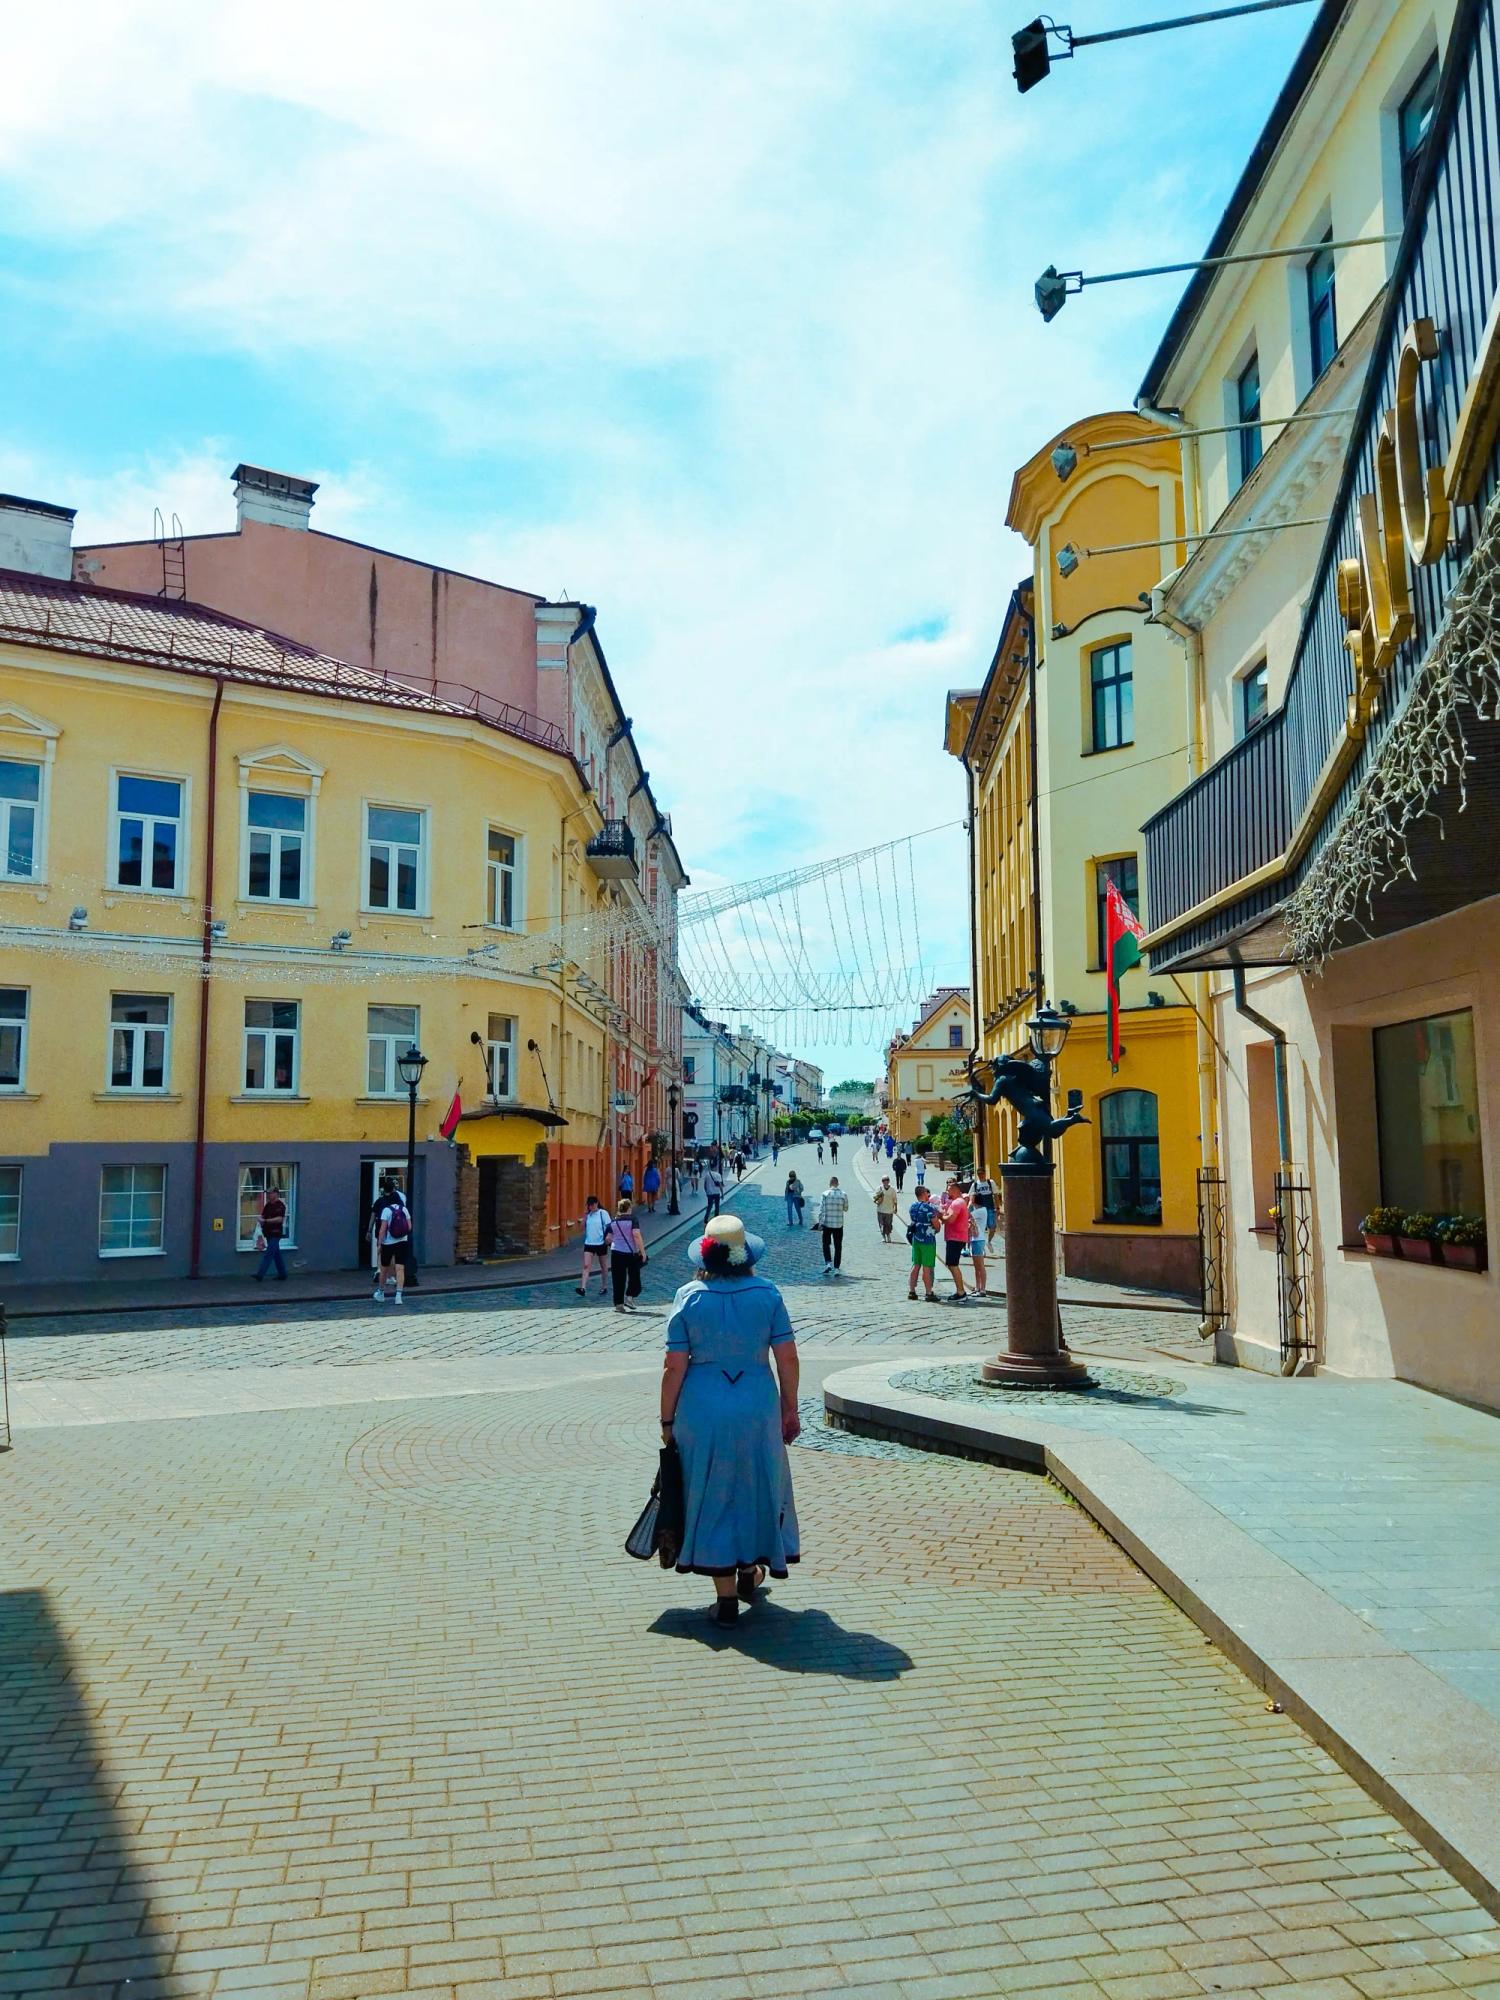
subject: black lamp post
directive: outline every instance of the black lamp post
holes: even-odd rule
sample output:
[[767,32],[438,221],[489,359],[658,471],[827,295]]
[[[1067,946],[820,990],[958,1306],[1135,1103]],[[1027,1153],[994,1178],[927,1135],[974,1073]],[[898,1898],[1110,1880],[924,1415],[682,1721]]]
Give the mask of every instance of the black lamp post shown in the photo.
[[[429,1059],[412,1043],[397,1059],[398,1072],[408,1091],[409,1113],[406,1176],[406,1198],[412,1226],[412,1235],[407,1241],[412,1244],[416,1230],[415,1187],[416,1153],[416,1116],[418,1088]],[[417,1286],[417,1256],[411,1253],[408,1260],[406,1281],[409,1286]]]
[[670,1139],[670,1178],[668,1216],[680,1216],[678,1185],[678,1109],[682,1093],[677,1083],[673,1081],[668,1084],[666,1093],[669,1109]]
[[1052,1068],[1067,1041],[1072,1019],[1045,1004],[1027,1025],[1033,1060],[1011,1059],[1007,1064],[1004,1094],[1021,1116],[1020,1141],[1000,1169],[1003,1192],[1006,1275],[1007,1350],[982,1366],[984,1380],[1015,1387],[1088,1389],[1094,1381],[1062,1344],[1058,1309],[1055,1252],[1053,1140],[1082,1116],[1076,1112],[1058,1120],[1052,1116]]

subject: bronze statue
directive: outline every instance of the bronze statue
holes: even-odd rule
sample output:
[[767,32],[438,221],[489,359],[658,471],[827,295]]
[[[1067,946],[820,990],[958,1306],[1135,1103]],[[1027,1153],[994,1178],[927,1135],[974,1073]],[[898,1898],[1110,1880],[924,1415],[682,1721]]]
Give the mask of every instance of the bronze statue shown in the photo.
[[1022,1165],[1043,1165],[1042,1143],[1056,1139],[1073,1126],[1088,1121],[1082,1110],[1072,1110],[1059,1118],[1052,1115],[1050,1101],[1050,1065],[1043,1059],[1016,1055],[985,1059],[992,1071],[993,1081],[987,1089],[974,1078],[974,1058],[969,1058],[969,1096],[981,1104],[992,1105],[1002,1100],[1013,1106],[1019,1117],[1019,1143],[1010,1155],[1011,1162]]

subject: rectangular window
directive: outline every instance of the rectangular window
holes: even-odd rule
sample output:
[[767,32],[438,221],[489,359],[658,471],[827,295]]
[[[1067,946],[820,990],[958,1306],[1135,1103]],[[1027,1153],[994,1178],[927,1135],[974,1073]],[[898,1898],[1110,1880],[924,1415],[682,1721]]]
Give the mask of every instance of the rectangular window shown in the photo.
[[1306,265],[1306,286],[1312,380],[1318,380],[1333,360],[1338,344],[1336,320],[1334,254],[1331,248],[1332,230],[1331,225],[1320,241],[1320,246]]
[[20,1091],[25,1087],[29,995],[27,989],[0,987],[0,1090]]
[[487,920],[490,925],[505,928],[516,928],[518,907],[517,888],[517,845],[515,837],[491,826],[488,832],[487,855]]
[[491,1095],[497,1100],[514,1099],[516,1088],[516,1018],[491,1013],[488,1018],[488,1059]]
[[179,780],[121,773],[115,777],[114,845],[115,855],[114,886],[179,893],[184,885],[182,824],[184,784]]
[[1133,689],[1131,641],[1124,640],[1094,650],[1090,656],[1092,707],[1092,749],[1098,753],[1133,743]]
[[1235,387],[1236,421],[1242,426],[1236,434],[1239,475],[1239,482],[1243,482],[1255,468],[1262,456],[1261,406],[1261,387],[1258,354],[1252,356],[1237,378]]
[[249,791],[247,800],[245,893],[248,899],[299,903],[305,896],[305,847],[308,806],[307,798],[271,792]]
[[109,1089],[123,1091],[157,1091],[166,1089],[169,1072],[170,996],[117,993],[111,996]]
[[295,1164],[277,1164],[247,1163],[240,1167],[238,1202],[237,1248],[242,1251],[254,1250],[262,1201],[273,1186],[286,1202],[287,1214],[282,1243],[285,1248],[296,1248],[297,1192],[297,1168]]
[[1439,59],[1434,54],[1399,108],[1397,123],[1403,214],[1408,210],[1428,138],[1439,82]]
[[40,814],[42,766],[38,763],[0,759],[0,879],[30,881],[37,878],[40,845]]
[[1239,683],[1239,720],[1241,737],[1247,735],[1265,721],[1268,711],[1268,680],[1266,662],[1261,662],[1242,677]]
[[295,1094],[297,1088],[300,1003],[295,1001],[245,1000],[244,1091],[248,1094]]
[[399,1057],[418,1042],[419,1008],[371,1004],[367,1010],[367,1092],[368,1096],[397,1097],[406,1096],[406,1086],[402,1083],[397,1066]]
[[1139,915],[1138,863],[1136,857],[1128,856],[1096,864],[1095,872],[1096,926],[1095,970],[1107,965],[1106,944],[1106,908],[1108,886],[1113,883],[1134,914]]
[[1485,1204],[1473,1018],[1467,1009],[1375,1029],[1374,1042],[1381,1200],[1414,1213],[1483,1215]]
[[19,1165],[0,1166],[0,1261],[14,1261],[20,1256],[20,1237],[22,1169]]
[[964,1032],[961,1024],[950,1024],[948,1031],[948,1045],[950,1049],[961,1049],[964,1045]]
[[420,810],[371,805],[366,807],[365,875],[367,908],[415,914],[421,908],[424,831],[424,815]]
[[693,1085],[696,1081],[696,1058],[692,1056],[683,1056],[683,1077],[685,1083]]
[[160,1254],[164,1246],[164,1205],[166,1170],[165,1165],[119,1164],[104,1166],[101,1171],[99,1229],[99,1254],[103,1257]]

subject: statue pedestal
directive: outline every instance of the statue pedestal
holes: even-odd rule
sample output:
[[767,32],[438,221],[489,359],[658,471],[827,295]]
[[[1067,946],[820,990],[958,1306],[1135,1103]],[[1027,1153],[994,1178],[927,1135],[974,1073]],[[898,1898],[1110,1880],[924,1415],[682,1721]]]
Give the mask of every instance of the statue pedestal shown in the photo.
[[1087,1371],[1060,1344],[1054,1245],[1054,1165],[1011,1161],[1002,1165],[1007,1331],[1007,1350],[982,1366],[983,1380],[1023,1387],[1084,1389],[1094,1385]]

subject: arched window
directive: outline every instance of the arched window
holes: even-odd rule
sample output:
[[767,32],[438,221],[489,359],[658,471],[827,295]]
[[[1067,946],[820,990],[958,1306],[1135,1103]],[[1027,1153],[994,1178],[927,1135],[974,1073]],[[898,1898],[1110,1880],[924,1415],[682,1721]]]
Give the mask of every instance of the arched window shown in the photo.
[[1103,1200],[1101,1217],[1108,1222],[1161,1224],[1161,1198],[1157,1098],[1151,1091],[1124,1089],[1102,1097],[1099,1108]]

